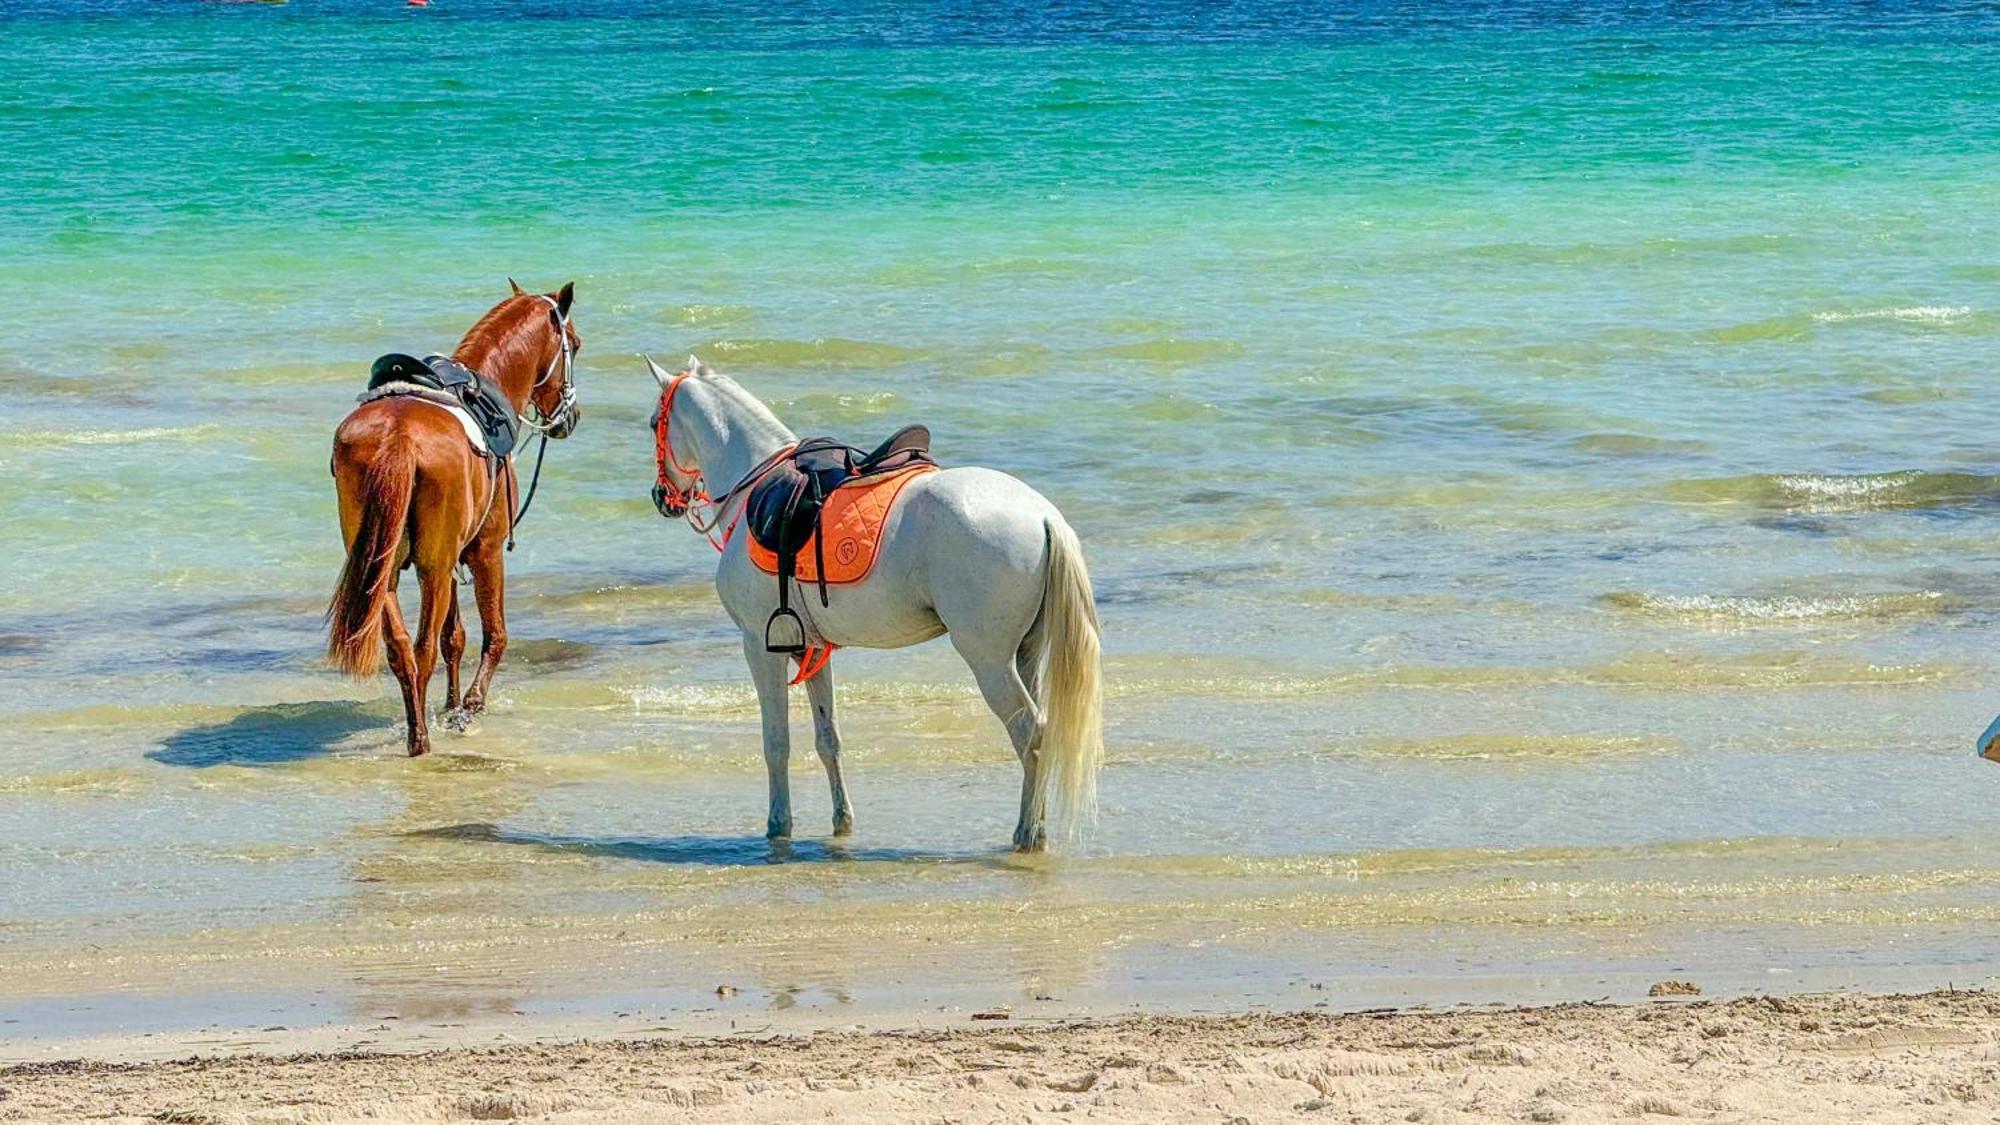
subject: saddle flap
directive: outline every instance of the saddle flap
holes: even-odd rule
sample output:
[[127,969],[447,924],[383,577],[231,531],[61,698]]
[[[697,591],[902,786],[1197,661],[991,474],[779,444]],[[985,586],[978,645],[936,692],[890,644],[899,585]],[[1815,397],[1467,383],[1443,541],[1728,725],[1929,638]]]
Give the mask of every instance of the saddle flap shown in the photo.
[[795,554],[810,538],[822,500],[812,495],[811,478],[792,461],[786,461],[773,468],[751,491],[745,505],[744,524],[754,541],[784,558]]
[[478,386],[485,380],[483,376],[448,356],[434,353],[423,361],[433,375],[438,386],[445,389],[456,390],[463,387]]
[[450,388],[478,422],[496,456],[507,457],[518,444],[520,421],[510,402],[497,384],[482,375],[468,372],[473,377],[470,382]]

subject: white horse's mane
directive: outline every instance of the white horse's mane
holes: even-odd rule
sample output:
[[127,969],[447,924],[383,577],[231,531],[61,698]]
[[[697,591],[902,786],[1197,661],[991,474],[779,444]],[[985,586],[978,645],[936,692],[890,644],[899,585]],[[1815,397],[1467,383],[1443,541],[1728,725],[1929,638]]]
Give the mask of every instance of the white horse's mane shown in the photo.
[[752,420],[789,434],[790,430],[762,399],[743,386],[731,376],[712,368],[694,356],[689,355],[689,369],[696,380],[707,386],[717,389],[747,413]]

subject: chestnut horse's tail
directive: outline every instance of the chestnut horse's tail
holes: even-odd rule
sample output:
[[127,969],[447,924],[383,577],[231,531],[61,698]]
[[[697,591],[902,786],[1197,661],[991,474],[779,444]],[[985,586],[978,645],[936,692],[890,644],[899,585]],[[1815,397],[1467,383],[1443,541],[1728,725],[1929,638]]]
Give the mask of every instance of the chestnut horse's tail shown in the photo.
[[371,676],[379,672],[383,663],[383,609],[391,599],[391,585],[409,517],[416,477],[416,460],[413,446],[406,440],[391,440],[381,448],[366,472],[364,486],[358,499],[361,516],[326,616],[330,629],[327,656],[339,670],[358,676]]

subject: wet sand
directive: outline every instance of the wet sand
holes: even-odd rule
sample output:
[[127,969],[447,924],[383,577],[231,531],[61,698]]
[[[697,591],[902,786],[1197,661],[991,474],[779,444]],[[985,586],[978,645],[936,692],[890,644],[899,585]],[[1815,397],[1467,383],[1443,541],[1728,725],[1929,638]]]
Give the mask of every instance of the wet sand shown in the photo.
[[[164,1063],[37,1062],[0,1069],[0,1120],[273,1122],[518,1120],[537,1121],[1014,1121],[1063,1115],[1100,1121],[1619,1121],[1685,1118],[1720,1121],[1991,1122],[2000,1111],[2000,993],[1936,992],[1910,996],[1821,995],[1501,1009],[1140,1018],[1048,1024],[969,1020],[945,1028],[789,1033],[761,1030],[722,1036],[565,1040],[562,1027],[544,1027],[542,1041],[424,1051],[386,1026],[376,1048],[330,1051],[328,1032],[271,1033],[241,1054],[207,1053]],[[132,1051],[175,1047],[152,1039]]]

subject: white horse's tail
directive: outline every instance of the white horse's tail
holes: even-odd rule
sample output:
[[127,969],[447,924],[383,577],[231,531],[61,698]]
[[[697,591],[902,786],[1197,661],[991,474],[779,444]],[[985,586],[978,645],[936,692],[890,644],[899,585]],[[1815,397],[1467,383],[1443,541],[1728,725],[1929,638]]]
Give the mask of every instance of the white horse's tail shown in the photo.
[[1044,809],[1054,817],[1057,832],[1075,839],[1095,819],[1097,778],[1103,759],[1099,625],[1092,587],[1078,538],[1068,524],[1057,516],[1046,522],[1048,556],[1040,624],[1045,662],[1042,690],[1045,723],[1039,758],[1039,781]]

